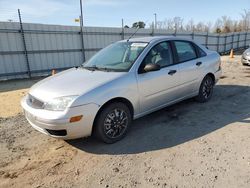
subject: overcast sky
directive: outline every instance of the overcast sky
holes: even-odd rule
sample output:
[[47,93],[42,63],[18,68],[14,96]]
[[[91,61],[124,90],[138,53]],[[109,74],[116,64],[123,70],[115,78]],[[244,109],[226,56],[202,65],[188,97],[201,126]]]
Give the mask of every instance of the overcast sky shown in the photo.
[[[172,18],[176,16],[183,17],[185,22],[188,22],[188,20],[193,19],[196,23],[200,21],[205,22],[215,22],[216,19],[224,15],[230,16],[233,19],[239,19],[244,9],[250,10],[250,0],[173,0],[83,0],[84,25],[91,26],[109,26],[120,27],[122,18],[124,18],[124,23],[130,26],[132,23],[140,20],[151,24],[154,19],[154,13],[157,13],[157,20],[163,20],[167,18]],[[0,21],[5,21],[9,19],[16,21],[18,19],[17,14],[18,7],[21,11],[24,22],[44,23],[66,25],[77,25],[80,23],[75,23],[74,19],[78,17],[80,13],[79,6],[79,0],[0,0]]]

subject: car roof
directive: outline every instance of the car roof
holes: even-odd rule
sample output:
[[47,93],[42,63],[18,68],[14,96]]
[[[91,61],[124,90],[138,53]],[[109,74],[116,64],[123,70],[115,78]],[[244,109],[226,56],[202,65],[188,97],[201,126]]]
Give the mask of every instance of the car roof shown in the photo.
[[[171,36],[165,35],[167,36],[159,36],[147,37],[133,38],[129,39],[130,42],[148,42],[146,43],[155,42],[161,40],[182,40],[191,41],[191,40],[184,38],[172,36],[170,35]],[[124,39],[126,40],[121,40],[124,42],[128,40],[128,39]]]

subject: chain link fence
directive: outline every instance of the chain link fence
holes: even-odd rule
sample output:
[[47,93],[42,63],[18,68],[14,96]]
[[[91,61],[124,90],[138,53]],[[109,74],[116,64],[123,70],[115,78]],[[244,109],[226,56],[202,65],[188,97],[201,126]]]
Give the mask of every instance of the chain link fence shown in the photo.
[[[91,27],[84,27],[82,31],[79,26],[72,26],[50,25],[42,24],[22,23],[20,12],[19,17],[13,21],[5,22],[0,22],[0,80],[24,78],[27,78],[46,75],[50,74],[51,70],[56,70],[58,71],[81,65],[84,61],[88,59],[101,49],[113,42],[128,38],[137,30],[132,28]],[[157,29],[139,29],[133,37],[159,36],[172,35],[193,40],[208,47],[209,49],[214,50],[222,54],[228,53],[232,49],[236,49],[235,50],[248,47],[250,42],[250,32],[239,32],[224,34],[201,33],[193,32],[176,32],[172,33],[165,30]]]

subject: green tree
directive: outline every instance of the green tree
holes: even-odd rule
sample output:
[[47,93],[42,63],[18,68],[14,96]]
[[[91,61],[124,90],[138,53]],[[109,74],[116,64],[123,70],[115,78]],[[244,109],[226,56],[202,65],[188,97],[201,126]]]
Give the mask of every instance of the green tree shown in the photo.
[[146,24],[144,22],[140,21],[139,21],[137,22],[136,22],[132,24],[132,28],[139,28],[137,27],[141,28],[145,28]]
[[220,28],[216,28],[216,33],[221,33],[221,29]]

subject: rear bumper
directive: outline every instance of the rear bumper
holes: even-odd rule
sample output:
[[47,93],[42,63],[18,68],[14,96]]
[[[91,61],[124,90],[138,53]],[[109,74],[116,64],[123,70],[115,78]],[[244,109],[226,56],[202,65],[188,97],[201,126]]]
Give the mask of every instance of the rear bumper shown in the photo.
[[[67,139],[72,139],[90,136],[92,131],[92,128],[95,116],[98,111],[99,106],[95,104],[89,104],[76,107],[70,108],[62,112],[57,112],[49,111],[41,109],[35,109],[29,106],[26,101],[26,97],[21,101],[21,105],[24,111],[25,116],[28,121],[31,125],[34,128],[40,132],[45,134],[56,138]],[[78,122],[70,123],[70,118],[79,115],[83,115],[82,119]]]
[[221,68],[214,73],[215,79],[215,83],[217,83],[220,78],[222,74],[222,72]]

